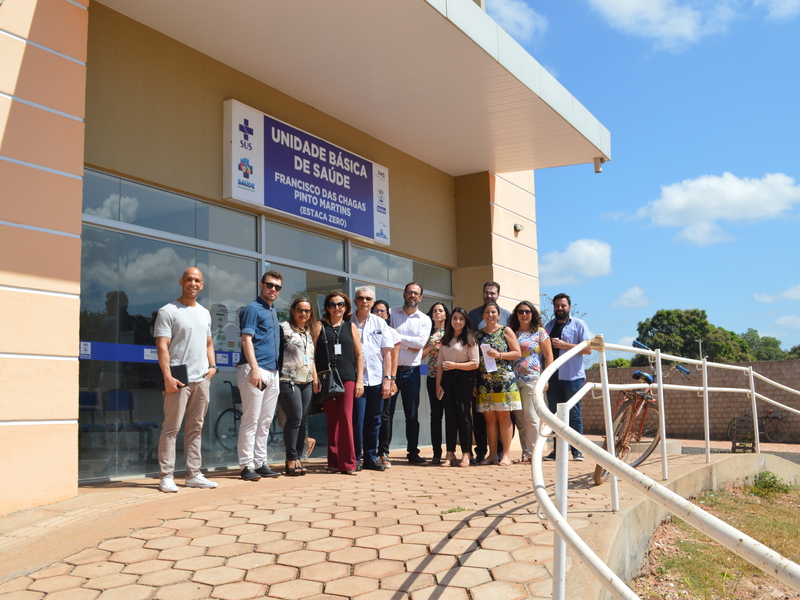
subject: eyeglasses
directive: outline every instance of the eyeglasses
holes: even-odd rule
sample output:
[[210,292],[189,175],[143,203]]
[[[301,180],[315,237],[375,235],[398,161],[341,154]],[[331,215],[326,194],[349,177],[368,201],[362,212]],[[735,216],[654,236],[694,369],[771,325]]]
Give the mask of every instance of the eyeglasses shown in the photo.
[[372,310],[373,315],[374,314],[385,314],[388,312],[383,308],[376,308]]
[[358,301],[372,301],[373,299],[374,298],[363,296],[357,296],[356,299]]
[[517,315],[531,315],[532,313],[532,311],[528,310],[518,310],[517,313]]
[[421,292],[411,291],[405,291],[404,294],[410,296],[421,296],[422,294]]
[[301,309],[295,308],[294,311],[301,314],[309,314],[312,312],[311,309]]
[[277,291],[281,291],[282,287],[282,285],[280,285],[269,282],[262,281],[261,283],[269,289],[274,289]]
[[328,308],[343,308],[347,305],[346,304],[345,302],[329,302],[327,305]]

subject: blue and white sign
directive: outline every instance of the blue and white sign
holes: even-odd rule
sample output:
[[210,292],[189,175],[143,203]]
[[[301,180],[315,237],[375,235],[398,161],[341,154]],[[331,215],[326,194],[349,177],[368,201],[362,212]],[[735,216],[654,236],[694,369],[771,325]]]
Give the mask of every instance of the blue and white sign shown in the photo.
[[388,170],[384,167],[233,100],[224,103],[225,129],[225,153],[224,198],[250,202],[299,218],[388,245],[390,241],[390,226]]

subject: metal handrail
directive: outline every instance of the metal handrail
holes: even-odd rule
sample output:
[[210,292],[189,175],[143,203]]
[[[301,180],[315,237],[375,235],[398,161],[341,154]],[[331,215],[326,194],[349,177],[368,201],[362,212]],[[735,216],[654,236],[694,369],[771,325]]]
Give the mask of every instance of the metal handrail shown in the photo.
[[[708,434],[708,392],[718,390],[707,386],[707,367],[735,368],[749,374],[749,389],[718,388],[719,391],[748,393],[752,398],[756,446],[758,451],[758,428],[755,405],[757,397],[795,413],[799,411],[765,398],[755,392],[752,368],[688,359],[630,347],[604,343],[603,336],[598,336],[592,340],[582,342],[561,355],[543,371],[533,390],[534,406],[542,421],[540,433],[534,446],[531,468],[534,491],[540,507],[558,534],[554,542],[553,585],[553,600],[564,600],[566,591],[566,545],[570,546],[607,590],[616,598],[631,600],[639,598],[594,552],[567,522],[568,453],[570,445],[592,458],[611,473],[612,509],[618,510],[617,476],[663,507],[738,555],[795,590],[800,592],[800,566],[705,511],[618,459],[614,455],[610,402],[610,389],[636,389],[658,386],[663,472],[666,480],[666,438],[664,430],[663,389],[703,389],[706,430],[707,460],[711,461]],[[557,416],[552,413],[544,399],[544,387],[556,370],[588,347],[600,353],[601,384],[587,383],[567,402],[559,404]],[[607,380],[606,349],[656,356],[657,380],[654,384],[612,385]],[[608,452],[569,427],[568,412],[585,394],[598,387],[602,388]],[[661,358],[701,366],[704,374],[702,387],[663,385],[660,370]],[[556,464],[555,503],[548,497],[542,469],[542,454],[547,437],[556,437]],[[776,384],[781,388],[799,395],[799,391]]]

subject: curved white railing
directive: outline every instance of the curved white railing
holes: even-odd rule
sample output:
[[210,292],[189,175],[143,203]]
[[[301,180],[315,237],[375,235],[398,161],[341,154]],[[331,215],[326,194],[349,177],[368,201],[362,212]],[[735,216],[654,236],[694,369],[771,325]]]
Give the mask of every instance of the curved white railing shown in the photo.
[[[683,358],[652,351],[605,343],[601,335],[592,340],[581,343],[564,353],[543,371],[534,389],[534,405],[543,422],[534,450],[531,466],[535,494],[541,509],[553,525],[557,533],[554,543],[553,600],[564,600],[566,591],[566,545],[570,546],[604,586],[616,598],[631,600],[639,598],[589,547],[567,522],[567,498],[569,446],[573,446],[611,472],[612,511],[619,511],[617,478],[621,479],[716,541],[795,590],[800,592],[800,566],[710,514],[618,459],[614,456],[610,390],[641,389],[657,386],[661,436],[662,476],[667,480],[666,438],[664,428],[663,392],[666,388],[703,392],[706,457],[710,462],[708,399],[709,392],[746,393],[752,398],[755,450],[759,453],[756,400],[760,399],[799,415],[797,410],[755,393],[755,377],[780,389],[799,395],[798,391],[776,383],[753,372],[752,368]],[[569,401],[558,405],[557,415],[550,412],[543,395],[545,384],[558,368],[587,347],[597,351],[600,357],[601,383],[586,383]],[[602,391],[608,452],[567,426],[569,410],[588,393],[599,387]],[[606,349],[653,356],[657,383],[614,385],[607,382]],[[703,374],[703,386],[664,384],[661,369],[661,359],[701,366]],[[708,387],[707,367],[741,370],[749,376],[749,389]],[[555,502],[548,497],[542,470],[542,456],[547,436],[556,436],[556,461]]]

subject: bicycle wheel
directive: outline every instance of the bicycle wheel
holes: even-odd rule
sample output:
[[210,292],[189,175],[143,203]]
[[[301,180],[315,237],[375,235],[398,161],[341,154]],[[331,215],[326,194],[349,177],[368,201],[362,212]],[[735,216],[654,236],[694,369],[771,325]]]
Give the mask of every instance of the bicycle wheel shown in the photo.
[[736,420],[736,418],[734,418],[734,420],[730,423],[727,432],[728,437],[731,442],[734,438],[734,432]]
[[782,443],[788,436],[788,427],[784,421],[780,419],[767,419],[764,424],[764,433],[768,440],[774,443]]
[[[633,400],[627,400],[619,409],[614,419],[613,424],[615,440],[615,450],[617,458],[635,468],[650,456],[660,440],[659,421],[658,409],[655,400],[646,400],[640,408],[637,414],[633,414],[637,403]],[[609,472],[601,465],[596,465],[594,477],[595,483],[599,485],[608,478]],[[604,441],[603,448],[607,450],[607,443]]]
[[236,449],[238,440],[239,423],[241,417],[241,413],[238,409],[230,408],[222,412],[217,419],[215,426],[215,432],[217,440],[221,447],[227,450],[232,451]]

